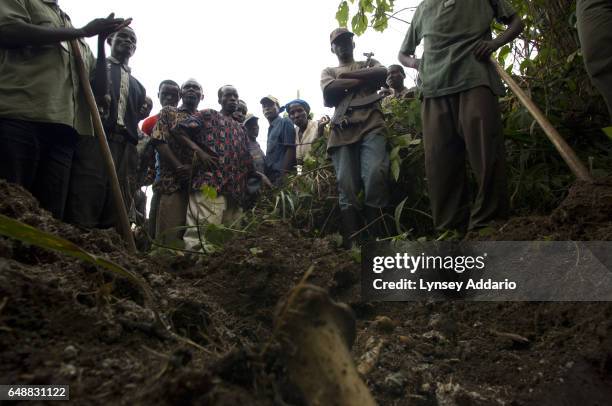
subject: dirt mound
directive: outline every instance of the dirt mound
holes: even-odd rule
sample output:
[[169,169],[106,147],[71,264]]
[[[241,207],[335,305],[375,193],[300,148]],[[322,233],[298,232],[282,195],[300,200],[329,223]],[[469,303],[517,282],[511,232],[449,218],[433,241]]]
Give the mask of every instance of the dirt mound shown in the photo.
[[178,338],[161,329],[152,309],[145,308],[140,290],[131,283],[82,261],[0,236],[0,382],[25,384],[69,384],[72,399],[81,404],[182,404],[199,403],[220,405],[251,404],[273,404],[276,397],[290,398],[291,394],[278,394],[284,391],[283,375],[273,351],[264,358],[259,352],[271,337],[272,316],[276,303],[303,275],[312,264],[315,268],[310,279],[322,286],[339,289],[334,277],[338,273],[340,282],[355,281],[359,266],[345,254],[340,254],[329,240],[306,240],[292,234],[284,224],[263,224],[260,237],[250,234],[234,239],[223,252],[207,257],[180,254],[159,250],[149,255],[128,255],[119,236],[112,230],[85,231],[54,219],[21,187],[0,181],[0,213],[72,241],[92,254],[104,257],[144,277],[154,293],[155,308]]
[[[152,310],[145,307],[139,290],[133,284],[83,262],[0,237],[0,382],[30,384],[70,384],[71,398],[78,404],[115,404],[300,405],[304,402],[286,378],[284,365],[272,338],[274,310],[279,300],[313,267],[308,282],[327,288],[334,298],[350,304],[357,315],[358,332],[353,352],[355,360],[369,369],[364,378],[380,405],[514,405],[603,404],[612,397],[612,305],[605,303],[363,303],[360,299],[360,266],[347,252],[339,251],[331,240],[306,238],[282,222],[266,220],[253,232],[237,234],[221,251],[205,257],[157,250],[148,255],[131,256],[125,252],[123,243],[113,231],[84,231],[52,219],[24,189],[0,181],[0,212],[73,241],[95,255],[103,256],[142,276],[152,288],[157,314],[171,326],[171,333],[161,328]],[[560,237],[576,224],[585,236],[595,215],[602,221],[609,206],[578,185],[561,207],[547,220],[550,227],[538,236],[555,229]],[[601,201],[598,213],[590,213],[579,201]]]
[[537,216],[513,218],[506,222],[495,226],[493,232],[489,229],[479,232],[470,233],[466,239],[474,240],[519,241],[546,240],[601,241],[612,241],[612,178],[605,178],[592,184],[578,180],[570,189],[568,195],[559,206],[548,216]]

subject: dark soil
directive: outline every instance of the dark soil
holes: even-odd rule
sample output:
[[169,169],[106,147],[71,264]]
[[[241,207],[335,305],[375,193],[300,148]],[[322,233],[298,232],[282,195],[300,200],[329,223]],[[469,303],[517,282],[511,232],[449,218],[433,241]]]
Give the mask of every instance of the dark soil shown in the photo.
[[[357,317],[358,330],[353,352],[356,363],[382,339],[380,357],[365,379],[380,405],[607,405],[612,397],[612,303],[361,303],[358,264],[329,239],[308,239],[280,221],[266,221],[252,232],[234,237],[221,252],[203,257],[156,251],[148,255],[128,256],[119,237],[112,231],[83,231],[52,219],[24,189],[0,181],[0,213],[69,239],[91,253],[105,257],[144,277],[154,291],[154,306],[175,335],[162,329],[152,310],[145,308],[140,290],[131,283],[81,261],[0,237],[0,382],[14,384],[70,384],[71,399],[78,404],[145,404],[262,405],[301,404],[300,396],[286,380],[282,358],[272,340],[273,316],[277,304],[312,265],[313,269],[309,282],[326,288],[335,299],[349,303]],[[491,239],[609,239],[612,228],[612,184],[593,187],[577,183],[564,203],[549,217],[514,219],[485,237]],[[530,231],[520,238],[519,229]]]
[[594,184],[578,181],[571,188],[568,195],[559,206],[548,216],[517,217],[497,226],[493,232],[488,229],[480,233],[471,233],[467,239],[479,240],[516,241],[549,240],[570,241],[612,241],[612,177],[600,180]]

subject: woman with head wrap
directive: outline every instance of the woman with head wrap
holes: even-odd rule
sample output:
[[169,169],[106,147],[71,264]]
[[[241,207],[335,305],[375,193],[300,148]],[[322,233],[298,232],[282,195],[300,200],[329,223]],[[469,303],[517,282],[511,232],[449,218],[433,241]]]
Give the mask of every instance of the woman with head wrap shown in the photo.
[[317,122],[310,119],[310,106],[306,101],[299,99],[295,99],[285,105],[285,109],[296,128],[296,157],[298,164],[302,164],[304,158],[310,151],[313,142],[323,134],[323,130],[326,124],[329,123],[329,117],[325,116]]

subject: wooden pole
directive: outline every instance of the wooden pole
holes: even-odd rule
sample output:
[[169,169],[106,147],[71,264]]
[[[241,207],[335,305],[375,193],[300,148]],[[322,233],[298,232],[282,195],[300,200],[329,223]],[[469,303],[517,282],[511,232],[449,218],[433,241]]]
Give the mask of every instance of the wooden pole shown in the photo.
[[548,138],[553,144],[563,159],[578,179],[589,182],[593,182],[594,180],[587,169],[579,159],[575,153],[549,121],[543,113],[527,95],[511,76],[493,59],[491,60],[500,75],[510,88],[539,124],[542,128]]
[[104,160],[106,169],[110,175],[110,181],[115,209],[118,214],[118,222],[117,227],[127,244],[129,253],[136,253],[136,247],[120,187],[113,159],[108,144],[106,136],[91,86],[89,79],[89,73],[85,67],[77,40],[70,41],[73,54],[77,64],[79,79],[81,83],[91,115],[96,136],[97,136]]

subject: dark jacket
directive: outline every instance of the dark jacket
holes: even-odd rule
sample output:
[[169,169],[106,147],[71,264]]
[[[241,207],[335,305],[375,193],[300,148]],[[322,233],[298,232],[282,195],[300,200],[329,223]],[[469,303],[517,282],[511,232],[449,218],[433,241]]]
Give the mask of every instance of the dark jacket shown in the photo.
[[[138,115],[140,107],[145,103],[146,91],[142,84],[129,73],[129,90],[124,122],[127,132],[126,136],[129,142],[135,145],[138,143],[138,125],[139,119]],[[120,96],[121,74],[121,64],[114,63],[111,59],[107,58],[109,70],[110,86],[110,93],[111,99],[108,118],[104,121],[104,126],[107,133],[117,132],[118,101]]]

